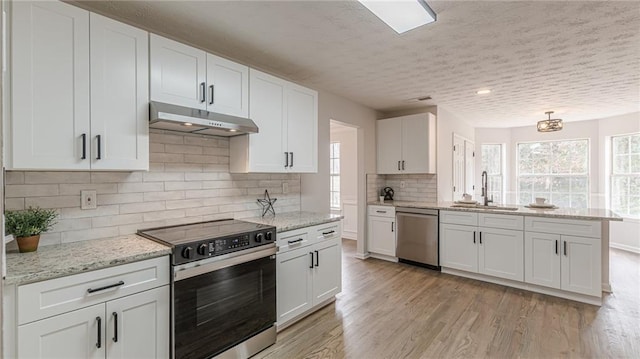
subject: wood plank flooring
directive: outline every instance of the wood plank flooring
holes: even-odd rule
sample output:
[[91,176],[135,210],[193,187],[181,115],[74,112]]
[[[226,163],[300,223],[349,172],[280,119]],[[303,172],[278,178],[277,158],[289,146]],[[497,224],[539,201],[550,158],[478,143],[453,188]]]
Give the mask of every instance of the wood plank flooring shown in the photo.
[[525,291],[453,276],[417,267],[373,259],[361,260],[354,258],[355,241],[343,240],[343,290],[335,302],[279,333],[276,344],[257,354],[256,358],[430,358],[562,358],[566,357],[609,358],[640,358],[640,255],[615,250],[611,250],[611,281],[615,293],[606,296],[602,307],[598,307]]

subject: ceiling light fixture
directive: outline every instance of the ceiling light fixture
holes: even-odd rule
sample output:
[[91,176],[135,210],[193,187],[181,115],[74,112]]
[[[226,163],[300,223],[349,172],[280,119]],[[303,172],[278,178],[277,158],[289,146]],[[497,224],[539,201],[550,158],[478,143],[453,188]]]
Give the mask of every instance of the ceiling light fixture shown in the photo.
[[538,132],[551,132],[558,131],[563,129],[563,124],[562,119],[551,119],[551,114],[555,113],[553,111],[549,111],[544,113],[548,115],[548,120],[537,121],[537,128]]
[[193,124],[188,122],[186,122],[182,124],[184,125],[182,126],[192,126]]
[[437,15],[429,6],[425,0],[408,0],[392,1],[370,0],[357,0],[374,14],[399,34],[400,34],[426,24],[436,21]]
[[491,93],[491,90],[489,89],[483,89],[485,90],[480,90],[476,91],[476,94],[481,95],[487,94]]

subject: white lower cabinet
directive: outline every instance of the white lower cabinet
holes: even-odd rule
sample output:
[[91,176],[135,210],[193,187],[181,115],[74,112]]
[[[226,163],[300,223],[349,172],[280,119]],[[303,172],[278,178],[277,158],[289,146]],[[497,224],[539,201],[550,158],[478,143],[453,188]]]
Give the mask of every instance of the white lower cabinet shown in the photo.
[[392,257],[396,257],[396,227],[395,208],[388,206],[372,206],[368,206],[367,250],[369,253],[382,255]]
[[[16,357],[21,358],[170,358],[170,297],[168,257],[163,257],[26,285],[18,287],[17,312],[31,312],[31,316],[18,315]],[[75,310],[69,310],[63,303],[71,301],[64,298],[73,298]],[[40,305],[44,302],[50,303],[56,316]],[[25,300],[36,295],[40,300]],[[135,287],[148,289],[131,292]],[[87,281],[92,276],[93,281]]]
[[[317,309],[328,301],[341,291],[341,247],[340,222],[333,222],[333,224],[316,226],[278,234],[280,251],[276,254],[277,262],[276,266],[277,280],[277,325],[279,330],[302,318],[304,314],[308,314]],[[290,244],[284,246],[280,243],[283,238]]]
[[467,271],[474,272],[478,272],[478,256],[475,237],[476,233],[475,227],[452,224],[440,224],[440,260],[441,266]]

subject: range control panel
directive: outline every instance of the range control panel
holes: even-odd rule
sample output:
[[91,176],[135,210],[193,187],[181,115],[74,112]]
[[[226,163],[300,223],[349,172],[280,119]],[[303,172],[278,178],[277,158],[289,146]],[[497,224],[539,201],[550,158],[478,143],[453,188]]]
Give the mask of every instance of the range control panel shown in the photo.
[[180,245],[174,248],[173,257],[174,265],[176,265],[204,259],[210,257],[223,255],[229,253],[272,243],[276,240],[275,227],[273,228],[220,238]]

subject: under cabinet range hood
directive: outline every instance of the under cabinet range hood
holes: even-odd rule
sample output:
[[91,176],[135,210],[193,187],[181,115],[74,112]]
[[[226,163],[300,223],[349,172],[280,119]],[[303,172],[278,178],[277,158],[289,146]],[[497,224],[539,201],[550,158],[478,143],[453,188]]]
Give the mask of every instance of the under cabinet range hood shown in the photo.
[[228,137],[259,132],[257,125],[251,119],[233,116],[169,104],[151,101],[150,104],[150,112],[149,127],[151,128],[181,132],[207,135],[224,136]]

